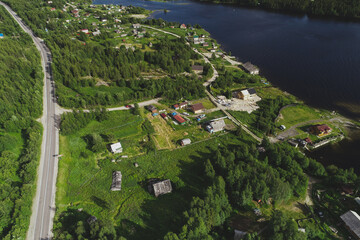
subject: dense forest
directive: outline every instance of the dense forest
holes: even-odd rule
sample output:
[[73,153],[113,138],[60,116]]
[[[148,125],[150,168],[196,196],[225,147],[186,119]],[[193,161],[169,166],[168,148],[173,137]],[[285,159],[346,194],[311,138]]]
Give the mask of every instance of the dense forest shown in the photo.
[[360,1],[356,0],[350,0],[346,1],[340,0],[318,0],[314,1],[302,0],[211,0],[209,1],[220,3],[234,3],[246,6],[277,10],[294,12],[299,13],[306,13],[311,15],[320,16],[330,16],[352,18],[356,18],[360,17]]
[[[326,169],[318,162],[305,156],[287,144],[272,144],[265,138],[261,145],[266,150],[260,153],[256,145],[245,142],[241,142],[235,146],[225,145],[214,153],[214,157],[204,162],[204,175],[208,178],[209,186],[204,191],[204,197],[194,197],[189,208],[184,214],[184,224],[178,233],[170,232],[163,238],[167,240],[204,239],[229,239],[233,237],[230,218],[235,212],[252,209],[258,204],[263,205],[271,204],[276,208],[282,204],[304,196],[308,185],[308,175],[315,176],[334,185],[333,178],[337,179],[335,184],[339,186],[345,183],[354,183],[358,190],[360,186],[358,176],[351,171],[339,169],[333,166]],[[261,237],[254,233],[247,234],[244,239],[249,240],[272,239],[276,240],[303,239],[328,239],[324,233],[310,225],[305,227],[307,233],[298,232],[298,225],[293,219],[282,211],[274,210],[268,226],[265,232]],[[242,138],[243,133],[240,129],[237,134]]]
[[[70,108],[89,108],[100,105],[120,105],[130,101],[140,100],[162,96],[173,100],[177,100],[182,97],[190,100],[196,98],[203,97],[204,93],[201,81],[179,75],[184,72],[191,72],[191,61],[201,58],[191,50],[190,46],[186,45],[185,39],[175,39],[171,40],[166,38],[153,45],[153,51],[143,51],[139,48],[127,48],[123,46],[115,49],[112,32],[106,32],[91,39],[83,33],[78,36],[78,42],[71,37],[77,30],[86,28],[93,32],[96,28],[80,22],[64,27],[61,21],[45,21],[50,18],[65,19],[67,12],[51,12],[46,9],[46,3],[38,0],[33,2],[8,0],[6,1],[13,8],[34,31],[38,36],[43,37],[52,52],[53,60],[52,68],[56,85],[56,94],[60,105]],[[164,72],[164,78],[151,80],[143,80],[140,73],[158,71]],[[59,9],[63,7],[65,1],[59,0],[54,0],[51,6]],[[139,22],[139,19],[123,18],[119,15],[123,24]],[[158,25],[165,22],[161,20],[146,20],[145,23],[151,25]],[[127,10],[131,13],[141,13],[145,9],[133,7]],[[98,81],[105,82],[108,87],[100,87],[96,85]],[[109,24],[113,24],[115,19],[109,19]]]
[[31,213],[32,200],[35,189],[36,170],[39,156],[42,130],[40,124],[33,119],[40,118],[42,111],[42,69],[40,63],[40,56],[30,37],[22,31],[12,18],[3,7],[0,7],[0,33],[4,33],[4,38],[0,40],[0,80],[1,84],[0,91],[0,183],[0,239],[24,239],[27,231]]

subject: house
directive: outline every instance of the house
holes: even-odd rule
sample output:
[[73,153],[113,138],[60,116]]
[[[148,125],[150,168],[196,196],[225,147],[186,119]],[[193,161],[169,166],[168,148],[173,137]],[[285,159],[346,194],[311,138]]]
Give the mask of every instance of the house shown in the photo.
[[179,103],[179,108],[182,109],[188,105],[188,103],[186,102],[181,102],[183,103]]
[[156,109],[157,108],[152,105],[148,105],[147,108],[150,112],[155,113],[159,111]]
[[4,38],[4,34],[2,33],[0,33],[0,39],[3,39]]
[[191,144],[191,140],[188,138],[181,140],[181,146],[185,146]]
[[250,93],[245,89],[246,90],[242,90],[237,93],[237,95],[239,99],[248,100],[250,97]]
[[122,146],[120,142],[118,142],[110,145],[111,151],[111,152],[115,154],[116,153],[122,153],[123,151]]
[[319,137],[321,137],[331,133],[332,129],[327,125],[326,124],[322,124],[320,125],[314,125],[309,128],[309,133],[316,135]]
[[168,118],[166,114],[165,113],[161,113],[160,116],[165,120],[169,119]]
[[253,75],[255,75],[259,74],[259,68],[258,68],[254,65],[249,62],[245,62],[247,63],[243,64],[243,68],[249,73]]
[[208,47],[210,45],[206,42],[205,42],[201,45],[204,47]]
[[142,26],[139,24],[134,24],[131,26],[135,29],[138,29]]
[[175,115],[173,116],[174,120],[175,120],[180,124],[182,125],[187,121],[179,115]]
[[179,109],[179,105],[178,104],[174,104],[172,107],[174,108],[172,109],[178,110]]
[[111,191],[120,191],[121,189],[122,175],[120,171],[114,171],[112,175],[112,178]]
[[214,121],[210,123],[210,124],[206,126],[206,129],[211,133],[219,132],[220,131],[224,130],[224,129],[226,125],[224,120],[222,119],[220,120]]
[[247,88],[249,89],[240,90],[242,91],[235,92],[235,97],[236,97],[240,99],[247,100],[254,96],[256,96],[256,92],[254,88]]
[[190,106],[190,110],[194,113],[196,114],[199,113],[203,112],[204,108],[205,109],[202,103],[196,103],[198,104],[194,104]]
[[171,193],[172,191],[172,187],[171,182],[168,178],[167,180],[160,181],[156,180],[150,180],[149,188],[149,192],[152,193],[157,197],[164,194]]
[[55,8],[51,8],[51,11],[55,11],[57,9]]
[[87,29],[81,29],[80,31],[87,34],[89,33],[89,30]]
[[346,227],[353,235],[356,239],[360,239],[360,216],[355,212],[350,210],[339,217],[343,220],[344,224],[345,222]]
[[186,29],[187,28],[185,24],[181,24],[180,27],[182,29]]
[[204,67],[200,65],[193,65],[192,67],[192,71],[193,71],[197,74],[202,74],[203,73],[203,69]]

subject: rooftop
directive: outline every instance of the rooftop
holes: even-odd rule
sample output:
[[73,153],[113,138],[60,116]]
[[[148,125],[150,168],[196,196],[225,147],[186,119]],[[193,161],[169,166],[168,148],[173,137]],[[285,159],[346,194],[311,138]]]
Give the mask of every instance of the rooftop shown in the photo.
[[360,216],[355,212],[350,210],[342,215],[340,217],[351,231],[358,237],[360,238]]

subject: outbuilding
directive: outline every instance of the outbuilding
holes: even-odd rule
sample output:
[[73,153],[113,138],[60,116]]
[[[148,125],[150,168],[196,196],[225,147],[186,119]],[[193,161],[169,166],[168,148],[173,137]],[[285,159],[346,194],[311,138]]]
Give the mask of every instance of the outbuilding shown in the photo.
[[188,138],[181,140],[181,145],[184,146],[191,144],[191,140]]
[[350,210],[339,217],[343,220],[344,224],[345,222],[346,227],[353,235],[356,239],[360,239],[360,216],[355,212]]
[[118,142],[110,145],[111,151],[111,152],[115,154],[116,153],[122,153],[123,151],[123,150],[122,146],[120,142]]
[[112,178],[111,191],[120,191],[121,189],[122,175],[120,171],[114,171],[112,175]]
[[151,180],[149,186],[149,192],[154,194],[155,196],[156,197],[172,192],[172,187],[171,182],[168,178],[167,180],[160,181],[156,180]]
[[254,65],[249,62],[245,62],[247,63],[243,64],[243,68],[249,73],[253,75],[255,75],[259,74],[259,68],[258,68]]

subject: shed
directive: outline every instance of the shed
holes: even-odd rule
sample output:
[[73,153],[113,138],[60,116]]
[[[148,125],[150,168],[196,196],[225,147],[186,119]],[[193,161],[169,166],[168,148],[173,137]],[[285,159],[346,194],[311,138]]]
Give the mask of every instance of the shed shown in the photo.
[[353,234],[356,239],[360,239],[360,216],[355,212],[350,210],[339,217],[342,219],[346,226],[349,231]]
[[110,145],[111,151],[113,153],[122,153],[123,151],[123,150],[122,146],[120,142],[118,142]]
[[172,191],[172,187],[171,182],[168,178],[167,180],[159,181],[154,180],[150,181],[149,189],[150,193],[152,193],[157,197],[164,194],[171,193]]
[[122,175],[120,171],[114,171],[112,175],[112,178],[111,191],[120,191],[121,189]]
[[183,146],[191,144],[191,140],[188,138],[181,140],[181,145]]
[[243,68],[249,73],[253,75],[255,75],[259,74],[259,68],[258,68],[254,65],[249,62],[245,62],[247,63],[243,64]]
[[202,112],[204,109],[204,107],[202,103],[197,103],[192,105],[191,104],[190,108],[192,112],[196,114]]

